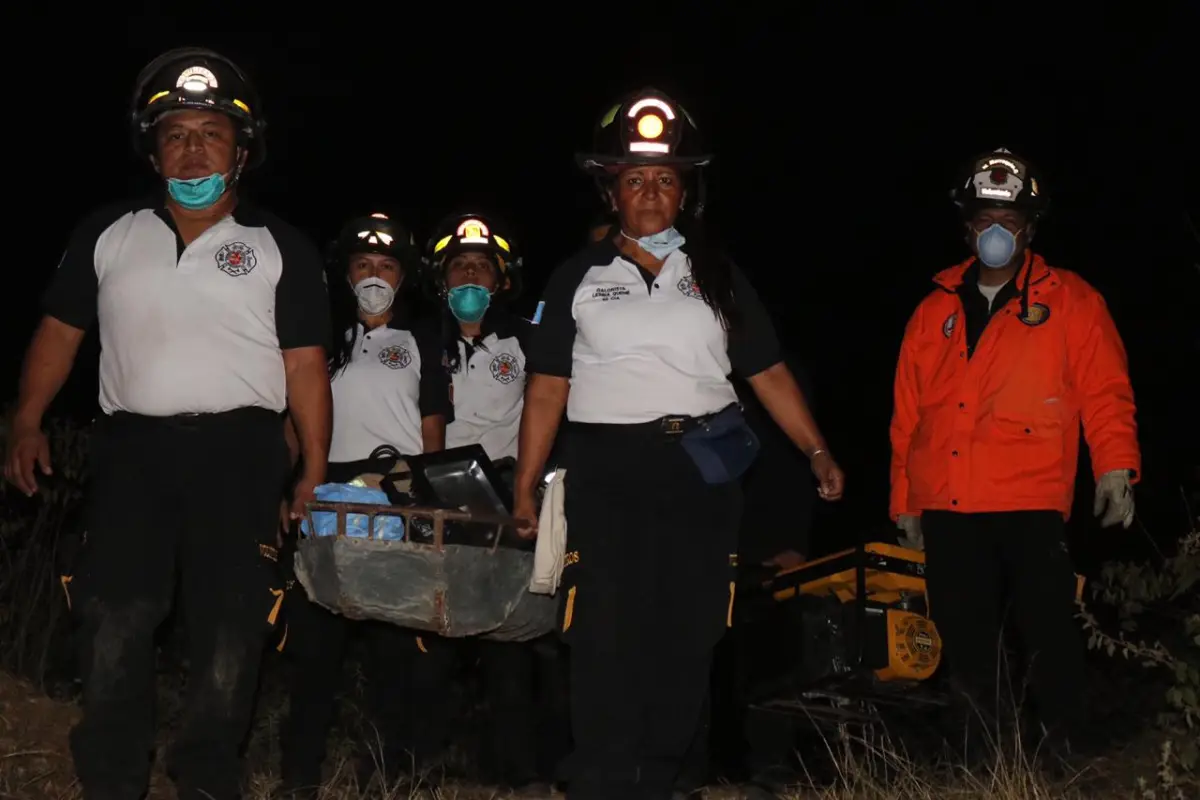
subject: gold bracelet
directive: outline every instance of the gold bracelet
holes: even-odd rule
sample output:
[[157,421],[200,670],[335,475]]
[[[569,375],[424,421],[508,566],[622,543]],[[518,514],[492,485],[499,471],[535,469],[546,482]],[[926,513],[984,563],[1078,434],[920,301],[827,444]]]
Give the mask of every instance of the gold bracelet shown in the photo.
[[822,453],[827,453],[828,451],[823,448],[818,448],[808,455],[810,460],[814,458],[818,455]]

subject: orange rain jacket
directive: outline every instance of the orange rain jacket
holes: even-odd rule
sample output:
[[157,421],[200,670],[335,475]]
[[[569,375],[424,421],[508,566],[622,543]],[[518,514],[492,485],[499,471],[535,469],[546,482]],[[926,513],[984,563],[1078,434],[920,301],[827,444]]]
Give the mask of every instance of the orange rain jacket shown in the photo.
[[1029,269],[1028,312],[1023,322],[1020,293],[1009,291],[1010,300],[994,310],[972,352],[968,353],[966,315],[959,291],[972,259],[939,273],[934,279],[937,288],[921,302],[906,327],[894,381],[894,411],[890,431],[892,449],[890,517],[929,509],[965,512],[1056,510],[1068,517],[1073,500],[1081,420],[1097,478],[1111,470],[1131,469],[1135,483],[1141,470],[1134,401],[1123,344],[1100,293],[1073,272],[1048,267],[1040,256],[1033,255],[1012,282],[1022,288]]

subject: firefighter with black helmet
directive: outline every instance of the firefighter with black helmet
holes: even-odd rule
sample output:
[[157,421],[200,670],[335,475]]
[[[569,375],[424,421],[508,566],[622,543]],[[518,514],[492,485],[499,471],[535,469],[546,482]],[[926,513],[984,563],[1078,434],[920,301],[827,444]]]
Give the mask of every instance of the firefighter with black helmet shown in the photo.
[[138,75],[128,119],[134,146],[164,181],[163,193],[90,212],[73,231],[43,303],[45,311],[27,355],[6,467],[6,477],[29,495],[38,492],[36,473],[51,473],[41,421],[50,401],[63,385],[87,329],[99,325],[99,416],[90,442],[91,480],[84,541],[64,586],[80,628],[84,712],[70,739],[84,798],[140,797],[146,789],[154,740],[155,631],[171,611],[178,586],[187,633],[189,676],[184,720],[169,754],[169,770],[183,799],[231,800],[240,794],[239,748],[251,720],[262,648],[277,616],[281,588],[275,566],[279,503],[287,487],[289,467],[281,412],[290,407],[307,464],[294,486],[295,515],[323,478],[330,427],[330,389],[324,361],[330,333],[328,302],[320,253],[298,230],[237,196],[242,172],[262,160],[264,123],[260,101],[247,77],[233,61],[209,49],[185,48],[160,55]]
[[453,383],[454,422],[447,427],[447,448],[480,443],[493,462],[515,461],[525,379],[525,351],[530,324],[506,307],[520,294],[522,262],[513,237],[504,224],[490,215],[472,212],[451,214],[439,223],[426,248],[426,261],[434,292],[444,304],[441,314],[444,350]]
[[[327,474],[329,482],[346,483],[364,473],[400,471],[399,457],[443,450],[447,420],[452,419],[448,383],[435,328],[414,324],[405,302],[408,292],[421,284],[421,255],[411,230],[382,211],[349,218],[328,250],[336,293],[335,328],[339,335],[328,364],[333,397],[333,421]],[[363,788],[377,773],[389,786],[412,773],[406,751],[414,731],[422,731],[435,707],[423,695],[410,693],[408,672],[416,652],[412,633],[386,623],[350,620],[309,601],[300,587],[288,601],[286,654],[293,663],[288,717],[283,726],[281,768],[284,796],[299,798],[319,795],[328,734],[335,717],[343,662],[349,636],[360,636],[365,644],[363,671],[370,702],[371,729],[358,765],[358,780]],[[394,453],[390,461],[377,461],[371,457],[380,452]]]
[[577,160],[594,177],[615,220],[609,235],[587,246],[553,272],[535,314],[513,510],[528,536],[536,533],[534,492],[564,414],[565,511],[569,549],[562,577],[562,634],[571,649],[571,709],[575,751],[569,762],[569,798],[668,798],[698,724],[708,688],[712,651],[731,618],[741,495],[739,480],[757,455],[757,441],[741,413],[730,372],[743,376],[790,440],[809,457],[823,498],[840,499],[844,480],[782,356],[768,313],[739,267],[706,243],[700,222],[704,200],[703,169],[711,160],[687,111],[662,91],[644,88],[621,99],[600,118],[592,151]]
[[[473,209],[448,215],[436,225],[424,251],[429,290],[439,301],[442,357],[449,372],[454,419],[446,428],[447,448],[480,444],[501,475],[511,479],[524,394],[528,322],[510,311],[506,305],[519,294],[522,260],[512,233],[502,221]],[[453,639],[423,633],[415,641],[409,692],[422,709],[422,724],[414,733],[411,755],[415,769],[425,771],[443,752],[449,738],[454,682],[460,660],[478,663],[486,700],[479,762],[487,782],[517,796],[545,796],[549,789],[539,781],[535,728],[535,643]]]
[[[1104,526],[1132,524],[1140,460],[1134,401],[1122,341],[1101,295],[1075,272],[1052,266],[1030,246],[1049,205],[1044,177],[1023,157],[1002,148],[976,157],[967,165],[951,195],[961,211],[969,258],[935,275],[934,286],[907,323],[896,371],[892,422],[891,517],[904,532],[902,543],[925,550],[931,612],[945,643],[948,665],[973,709],[963,708],[970,720],[998,720],[997,700],[1009,689],[997,686],[999,623],[1003,584],[1012,591],[1012,618],[1030,656],[1033,696],[1053,748],[1078,747],[1086,735],[1079,679],[1084,670],[1084,650],[1073,615],[1076,581],[1067,550],[1064,527],[1073,503],[1081,422],[1090,451],[1096,483],[1094,511]],[[1040,733],[1025,741],[1042,742]]]
[[[233,189],[244,171],[259,166],[265,160],[265,120],[258,95],[244,72],[234,63],[212,51],[201,48],[182,48],[167,52],[145,67],[136,82],[130,113],[131,134],[135,151],[149,159],[165,182],[171,200],[187,210],[201,210],[211,207]],[[227,165],[196,155],[195,136],[223,136],[236,145],[235,156]],[[165,116],[172,121],[169,130],[160,124]]]

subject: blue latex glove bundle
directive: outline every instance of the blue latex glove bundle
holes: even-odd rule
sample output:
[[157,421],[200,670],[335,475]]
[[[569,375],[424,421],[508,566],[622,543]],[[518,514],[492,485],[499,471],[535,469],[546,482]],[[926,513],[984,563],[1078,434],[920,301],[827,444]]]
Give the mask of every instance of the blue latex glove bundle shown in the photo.
[[[319,486],[313,491],[317,502],[337,502],[382,505],[389,505],[388,498],[382,490],[370,487],[339,483],[327,483]],[[375,518],[375,538],[384,541],[398,541],[404,538],[403,518],[397,515],[380,515]],[[364,514],[346,513],[346,536],[353,538],[370,538],[370,519]],[[335,536],[337,532],[337,512],[313,511],[312,516],[317,536]],[[301,521],[301,533],[305,536],[311,535],[307,518]]]

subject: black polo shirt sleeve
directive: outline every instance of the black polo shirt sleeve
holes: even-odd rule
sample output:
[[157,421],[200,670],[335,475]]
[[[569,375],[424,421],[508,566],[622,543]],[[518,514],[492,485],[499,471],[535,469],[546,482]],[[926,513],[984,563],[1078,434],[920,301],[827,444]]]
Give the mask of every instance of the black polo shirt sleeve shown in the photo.
[[99,291],[96,255],[101,238],[118,220],[134,209],[129,203],[102,208],[88,215],[73,229],[54,275],[42,298],[42,306],[44,313],[68,325],[81,330],[87,330],[95,323],[98,312],[98,295]]
[[431,324],[414,326],[412,333],[419,353],[421,372],[418,391],[418,408],[422,418],[437,415],[443,415],[448,425],[454,418],[453,407],[450,396],[451,377],[446,367],[439,327]]
[[512,329],[512,335],[517,341],[522,353],[528,354],[531,341],[533,335],[534,327],[530,321],[520,317],[515,317]]
[[309,238],[293,227],[278,220],[273,220],[267,225],[281,252],[282,270],[276,289],[276,327],[280,348],[284,350],[305,347],[323,347],[329,350],[332,345],[332,330],[328,293],[323,260],[318,250]]
[[739,377],[749,378],[782,361],[782,350],[772,321],[756,290],[738,265],[731,265],[734,299],[740,314],[740,324],[728,335],[728,352],[732,369]]
[[588,269],[588,260],[577,258],[560,265],[551,275],[534,315],[526,353],[527,372],[567,378],[572,376],[573,352],[577,329],[573,311],[574,296]]

